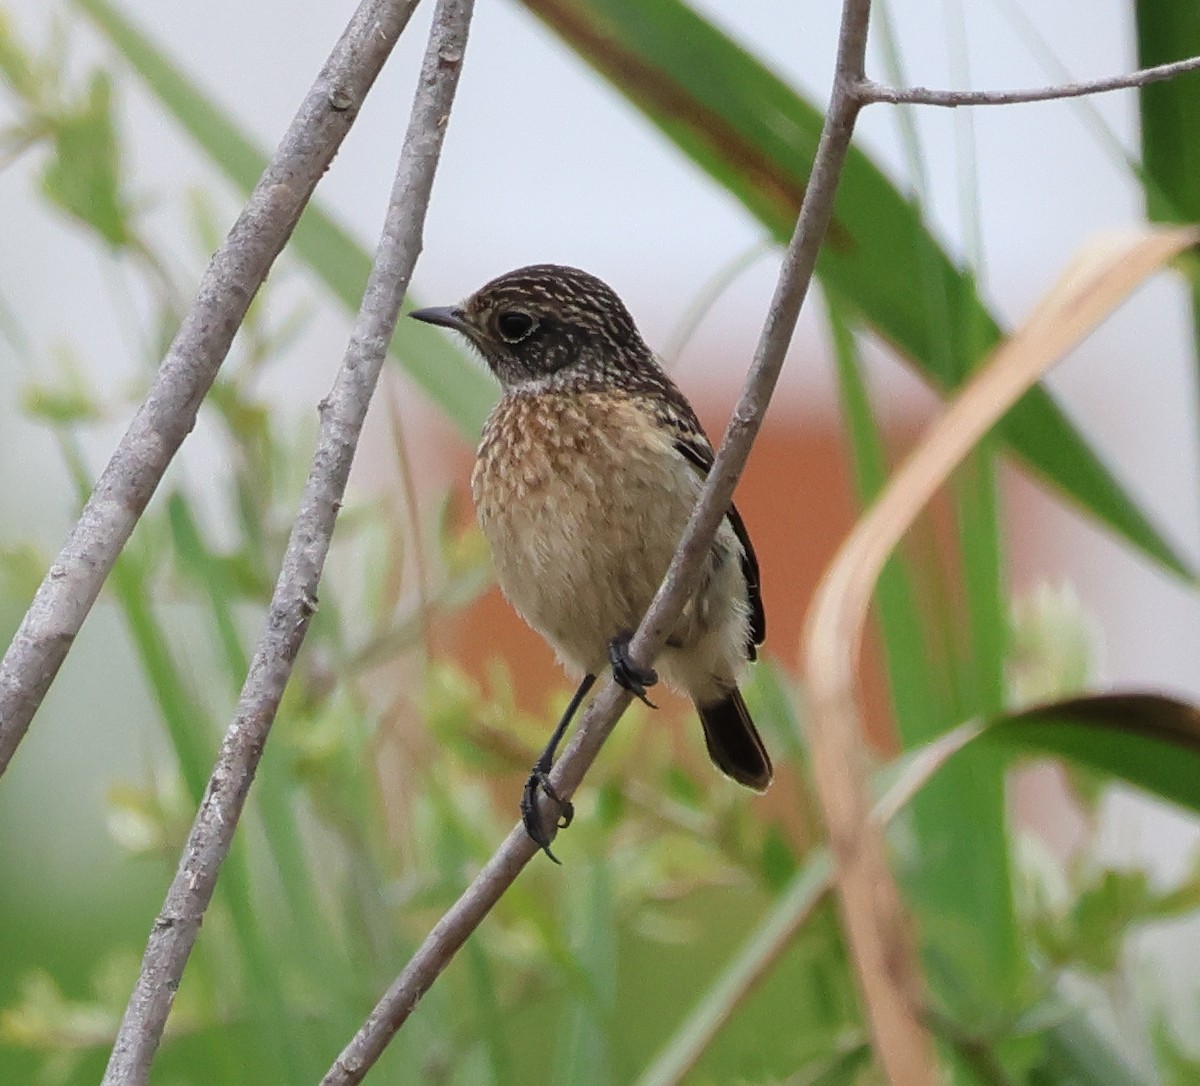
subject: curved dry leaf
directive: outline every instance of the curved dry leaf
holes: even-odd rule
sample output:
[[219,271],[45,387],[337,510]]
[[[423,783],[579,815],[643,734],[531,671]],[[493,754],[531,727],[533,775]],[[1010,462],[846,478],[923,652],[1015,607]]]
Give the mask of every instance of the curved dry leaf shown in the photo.
[[[1193,228],[1160,229],[1146,228],[1106,236],[1089,245],[1071,264],[1022,327],[992,354],[905,461],[869,511],[859,520],[819,584],[807,618],[801,653],[810,699],[810,736],[814,774],[836,862],[843,917],[877,1042],[917,1053],[930,1050],[919,1016],[922,986],[911,933],[886,859],[881,826],[872,819],[861,723],[855,699],[854,674],[869,602],[885,562],[926,504],[973,447],[1048,369],[1118,307],[1135,287],[1179,253],[1200,241],[1200,232]],[[932,1071],[919,1080],[933,1082]]]
[[1131,292],[1162,266],[1200,240],[1200,230],[1193,227],[1165,229],[1145,227],[1138,230],[1106,235],[1089,244],[1074,260],[1022,327],[994,352],[906,459],[877,501],[861,519],[839,551],[814,595],[802,652],[813,664],[836,665],[841,646],[859,641],[866,609],[885,561],[939,487],[1004,413],[1056,362],[1121,305]]

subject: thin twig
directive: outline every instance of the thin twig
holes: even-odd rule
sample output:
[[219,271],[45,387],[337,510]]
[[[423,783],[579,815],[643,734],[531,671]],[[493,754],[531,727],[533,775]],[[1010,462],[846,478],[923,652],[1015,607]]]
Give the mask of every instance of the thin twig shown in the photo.
[[274,593],[264,633],[258,645],[239,702],[161,912],[155,922],[104,1080],[104,1086],[139,1086],[145,1082],[177,988],[230,843],[287,682],[316,605],[316,592],[362,426],[421,244],[426,208],[461,67],[473,0],[439,0],[383,230],[358,317],[333,389],[320,405],[321,429],[313,462]]
[[1083,82],[1074,82],[1038,88],[998,91],[963,91],[930,89],[925,87],[899,88],[887,86],[865,79],[858,85],[857,93],[863,105],[878,102],[926,105],[953,108],[964,106],[1004,105],[1066,99],[1143,86],[1172,79],[1178,75],[1200,70],[1200,56],[1138,70],[1132,73]]
[[[794,234],[784,254],[778,283],[746,383],[701,495],[666,576],[629,648],[637,660],[655,659],[697,582],[717,528],[725,516],[778,378],[831,214],[837,184],[848,149],[859,105],[852,90],[862,78],[869,0],[845,0],[837,70],[831,103]],[[454,955],[538,849],[520,825],[516,826],[470,885],[429,934],[322,1081],[322,1086],[352,1086],[360,1081]],[[610,679],[597,695],[550,776],[555,790],[565,798],[572,795],[632,696]],[[553,823],[549,807],[543,812],[545,826]]]
[[315,186],[328,167],[357,116],[359,108],[416,5],[417,0],[363,0],[314,83],[223,245],[214,254],[201,280],[195,302],[182,323],[144,401],[114,453],[62,549],[39,588],[0,665],[0,775],[6,769],[113,566],[179,446],[195,424],[199,406],[215,378],[251,302],[290,235]]

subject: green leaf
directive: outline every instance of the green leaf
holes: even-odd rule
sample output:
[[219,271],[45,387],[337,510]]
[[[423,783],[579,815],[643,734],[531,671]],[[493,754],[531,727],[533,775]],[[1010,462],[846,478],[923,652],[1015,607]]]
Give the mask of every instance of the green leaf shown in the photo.
[[23,608],[33,598],[51,560],[31,543],[19,543],[11,546],[0,546],[0,601],[17,601]]
[[[790,236],[819,138],[822,114],[750,54],[678,0],[523,0],[524,5],[554,30],[701,168],[730,192],[782,243]],[[954,388],[1001,336],[1000,326],[979,300],[971,274],[953,263],[924,224],[919,211],[860,150],[852,148],[843,173],[832,222],[818,266],[818,275],[941,389]],[[1027,394],[998,427],[1009,446],[1094,515],[1156,561],[1186,577],[1190,569],[1089,446],[1047,392],[1039,387]]]
[[569,929],[573,932],[572,949],[577,957],[584,983],[572,988],[562,1012],[562,1023],[557,1030],[551,1061],[551,1082],[558,1086],[604,1086],[618,1081],[611,1063],[611,1031],[617,996],[617,916],[612,874],[605,860],[599,859],[568,884],[566,896]]
[[77,370],[68,369],[55,384],[44,381],[27,383],[21,390],[20,398],[22,410],[30,417],[52,426],[66,426],[99,420],[104,414],[93,393]]
[[[209,99],[179,67],[114,6],[104,0],[74,0],[104,32],[169,113],[239,190],[248,194],[267,165],[267,157],[227,113]],[[495,386],[465,354],[454,348],[444,334],[416,321],[401,320],[390,345],[390,353],[468,439],[475,440],[496,394]],[[349,311],[356,312],[369,274],[371,258],[364,248],[314,199],[298,223],[291,242],[292,249],[308,268]],[[404,312],[418,305],[409,294]]]
[[1152,1039],[1157,1062],[1163,1074],[1163,1086],[1188,1086],[1200,1081],[1200,1052],[1196,1051],[1194,1038],[1190,1039],[1186,1047],[1180,1038],[1176,1037],[1169,1024],[1160,1020],[1154,1026]]
[[[920,844],[909,884],[910,896],[926,920],[931,937],[930,955],[956,958],[962,972],[979,980],[975,996],[1001,1000],[1017,992],[1023,957],[1013,909],[1004,808],[1003,759],[995,751],[978,747],[959,754],[912,801],[914,828]],[[936,619],[916,604],[919,597],[913,563],[900,553],[887,562],[876,588],[877,613],[897,729],[906,750],[931,741],[964,715],[994,715],[999,704],[980,704],[974,683],[964,683],[961,672],[986,673],[986,667],[966,668],[963,661],[943,659],[930,650]],[[888,470],[882,432],[876,422],[865,383],[848,308],[835,291],[825,291],[838,377],[844,429],[850,441],[860,502],[866,506],[885,485]],[[996,533],[994,506],[964,501],[965,483],[958,488],[960,525],[973,529],[974,549],[964,541],[964,572],[973,619],[979,610],[998,607],[996,584],[983,572],[999,566],[995,548],[986,544]],[[964,711],[950,700],[946,687],[970,687],[968,696],[977,698]],[[990,654],[984,645],[975,645],[974,660],[986,660]],[[958,951],[969,945],[969,966]],[[1004,659],[992,649],[997,671]],[[969,929],[967,939],[954,936]]]
[[168,498],[167,514],[176,560],[182,573],[194,582],[207,598],[212,618],[214,636],[219,643],[232,695],[236,696],[249,667],[249,656],[242,642],[233,611],[238,592],[229,566],[209,549],[188,499],[182,492],[177,491]]
[[1190,704],[1161,695],[1133,693],[1081,697],[1034,708],[1002,718],[983,733],[989,741],[1019,751],[1059,756],[1108,774],[1189,809],[1200,812],[1200,710]]
[[1056,1027],[1047,1033],[1043,1060],[1029,1077],[1030,1086],[1115,1086],[1151,1086],[1149,1080],[1140,1077],[1102,1034],[1080,1016]]
[[762,845],[760,864],[761,872],[764,882],[773,891],[781,893],[797,869],[797,860],[782,828],[776,823],[772,823],[767,826]]
[[[1147,216],[1153,220],[1176,223],[1200,223],[1200,72],[1191,72],[1173,79],[1141,87],[1138,91],[1142,153],[1142,177],[1146,193]],[[1135,6],[1139,66],[1147,67],[1200,55],[1200,23],[1195,0],[1138,0]],[[1191,278],[1194,364],[1200,366],[1200,267],[1194,259],[1184,264]]]
[[22,45],[17,41],[10,16],[4,9],[0,9],[0,74],[16,94],[31,103],[38,99],[40,90],[39,81],[33,59]]
[[76,110],[55,116],[50,122],[55,152],[42,173],[41,184],[46,196],[68,214],[94,229],[115,248],[128,245],[132,237],[127,220],[127,210],[121,195],[117,138],[112,116],[111,84],[107,74],[97,72],[92,76],[85,99]]
[[1127,935],[1135,925],[1147,923],[1160,918],[1162,895],[1153,890],[1147,871],[1104,869],[1080,888],[1069,910],[1063,915],[1052,915],[1035,921],[1043,951],[1048,961],[1056,966],[1090,970],[1102,976],[1117,970]]
[[[1193,72],[1141,87],[1138,92],[1144,170],[1150,182],[1147,187],[1147,214],[1152,220],[1181,223],[1200,221],[1200,72]],[[1139,66],[1148,67],[1200,55],[1200,20],[1194,0],[1138,0],[1135,7]]]

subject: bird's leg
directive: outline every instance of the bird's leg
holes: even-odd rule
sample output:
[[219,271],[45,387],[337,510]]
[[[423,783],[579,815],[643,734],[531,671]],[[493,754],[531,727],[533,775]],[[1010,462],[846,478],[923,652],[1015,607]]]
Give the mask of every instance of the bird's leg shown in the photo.
[[632,637],[631,633],[625,632],[613,638],[608,645],[609,657],[614,679],[619,685],[628,690],[651,708],[658,708],[647,697],[646,688],[657,683],[658,675],[654,669],[637,665],[629,655],[628,647]]
[[549,846],[549,837],[544,831],[537,801],[537,794],[539,789],[561,808],[556,828],[566,828],[572,820],[574,812],[573,805],[559,796],[549,780],[549,774],[553,764],[556,751],[581,703],[597,679],[594,674],[585,674],[525,783],[520,806],[522,821],[527,833],[556,864],[560,862],[552,853]]

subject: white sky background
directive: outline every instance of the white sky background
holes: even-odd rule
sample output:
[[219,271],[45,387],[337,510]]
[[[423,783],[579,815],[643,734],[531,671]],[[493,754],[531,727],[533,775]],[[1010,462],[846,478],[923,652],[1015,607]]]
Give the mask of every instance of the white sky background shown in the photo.
[[[455,301],[492,276],[529,261],[576,263],[608,280],[625,298],[651,344],[662,345],[708,277],[763,236],[760,227],[514,2],[480,0],[414,285],[425,304]],[[981,109],[971,115],[975,128],[986,294],[1005,321],[1019,321],[1080,244],[1099,231],[1137,222],[1141,194],[1083,116],[1094,108],[1133,154],[1137,146],[1134,95],[1120,92],[1090,101]],[[1161,278],[1052,376],[1063,401],[1174,537],[1195,554],[1198,523],[1196,393],[1188,359],[1181,289]],[[272,148],[353,8],[349,0],[216,0],[187,4],[123,0],[126,10],[261,141]],[[138,372],[115,310],[111,271],[75,228],[48,214],[32,192],[32,158],[0,174],[0,296],[20,317],[39,358],[66,341],[80,349],[85,370],[117,385]],[[1040,577],[1069,572],[1105,634],[1105,680],[1167,687],[1200,698],[1200,625],[1194,598],[1046,501],[1028,544]],[[380,224],[432,5],[419,11],[317,195],[369,244]],[[831,0],[704,0],[697,5],[818,102],[827,95],[838,5]],[[131,77],[118,88],[137,193],[155,205],[154,231],[185,261],[195,261],[172,201],[189,184],[229,192]],[[0,345],[0,494],[8,508],[34,509],[34,524],[0,526],[0,543],[35,528],[52,547],[61,540],[67,500],[35,499],[56,459],[52,444],[20,422],[12,402],[23,371]],[[1073,76],[1090,79],[1133,67],[1131,6],[1119,0],[1039,0],[1027,10]],[[686,387],[708,378],[725,381],[730,399],[753,348],[774,280],[775,260],[767,259],[740,280],[707,317],[677,371]],[[970,74],[975,88],[1002,88],[1052,83],[1002,10],[1003,0],[974,0],[966,5]],[[959,83],[964,63],[946,26],[950,4],[897,0],[891,6],[910,83],[944,87]],[[966,114],[928,109],[918,112],[934,222],[952,251],[963,251],[965,211],[954,134]],[[828,404],[831,382],[811,304],[781,388],[780,410],[800,414]],[[328,315],[314,327],[308,362],[272,379],[304,414],[327,389],[345,343],[346,321]],[[859,137],[895,177],[905,176],[893,107],[873,106],[861,118]],[[1122,808],[1113,832],[1177,865],[1186,843],[1180,833],[1145,829]],[[6,0],[23,37],[43,43],[47,15],[64,9],[46,0]],[[908,401],[912,385],[894,374],[882,383],[891,409]],[[86,29],[75,35],[81,62],[103,49]],[[303,298],[308,284],[295,275],[285,289]],[[219,205],[231,217],[237,203],[226,194]],[[878,50],[872,50],[871,72],[881,78]]]

